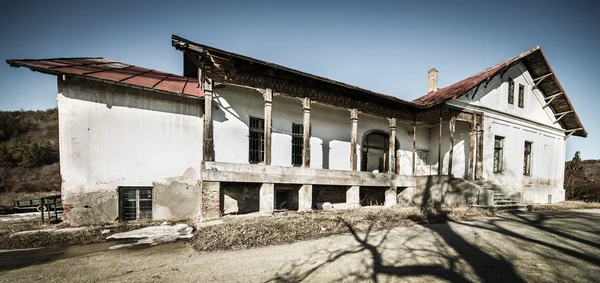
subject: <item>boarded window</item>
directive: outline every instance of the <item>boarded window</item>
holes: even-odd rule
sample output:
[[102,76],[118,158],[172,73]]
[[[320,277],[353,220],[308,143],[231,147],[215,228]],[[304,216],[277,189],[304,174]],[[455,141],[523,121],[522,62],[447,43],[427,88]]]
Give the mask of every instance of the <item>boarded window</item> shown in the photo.
[[122,221],[152,219],[152,188],[125,187],[121,187],[119,190],[119,219]]
[[249,134],[249,163],[258,163],[264,161],[264,119],[252,117],[250,117]]
[[519,99],[518,103],[518,107],[523,108],[524,108],[524,85],[519,84],[519,95],[518,99]]
[[508,82],[508,103],[510,104],[514,104],[514,83],[513,79],[509,79]]
[[292,165],[300,165],[302,164],[303,142],[303,125],[301,124],[295,124],[295,122],[292,126]]
[[532,153],[532,142],[525,141],[524,146],[524,161],[523,174],[530,177],[531,173]]
[[495,173],[499,173],[503,172],[503,151],[504,137],[496,136],[495,135],[494,144],[494,163],[493,172]]

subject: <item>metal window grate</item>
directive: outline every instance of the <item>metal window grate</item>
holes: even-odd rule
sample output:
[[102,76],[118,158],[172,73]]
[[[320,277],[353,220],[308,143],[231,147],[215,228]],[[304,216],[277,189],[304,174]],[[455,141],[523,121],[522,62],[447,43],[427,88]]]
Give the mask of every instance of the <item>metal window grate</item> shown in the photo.
[[503,172],[503,149],[504,137],[496,136],[495,135],[494,142],[494,165],[493,169],[494,173],[499,173]]
[[302,124],[295,124],[295,122],[292,126],[292,165],[302,165],[303,143],[303,133],[304,129]]
[[249,163],[255,163],[264,162],[264,119],[252,117],[250,117],[249,136]]
[[508,84],[508,103],[510,104],[514,104],[514,83],[513,79],[509,79]]
[[524,161],[523,174],[527,176],[531,176],[532,147],[532,142],[529,142],[525,141],[524,148]]
[[518,107],[523,108],[524,108],[524,85],[519,84],[519,95],[518,99],[519,99],[518,103]]
[[119,216],[120,220],[124,221],[133,220],[148,219],[152,219],[152,188],[120,188],[119,191],[120,206],[119,207],[120,211]]

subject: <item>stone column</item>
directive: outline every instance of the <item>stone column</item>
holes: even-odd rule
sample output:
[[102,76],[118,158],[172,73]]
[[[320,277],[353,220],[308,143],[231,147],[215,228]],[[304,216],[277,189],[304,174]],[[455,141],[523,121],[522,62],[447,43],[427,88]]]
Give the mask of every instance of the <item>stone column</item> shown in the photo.
[[299,190],[298,193],[298,211],[311,211],[312,209],[312,201],[313,203],[312,196],[312,185],[308,184],[310,185],[302,185]]
[[271,165],[271,157],[272,153],[271,140],[272,142],[271,135],[272,121],[271,117],[272,111],[272,90],[268,87],[263,94],[264,98],[264,123],[265,121],[264,128],[264,165]]
[[199,81],[203,83],[204,95],[204,111],[203,148],[203,161],[213,161],[213,146],[212,123],[212,111],[213,87],[212,80],[202,76],[201,70],[199,68]]
[[453,151],[454,141],[455,123],[455,119],[453,116],[450,121],[449,126],[450,134],[449,132],[450,138],[450,148],[449,155],[448,174],[449,176],[453,176],[452,170],[453,168]]
[[351,152],[350,159],[351,167],[352,171],[357,171],[358,167],[357,150],[357,130],[358,114],[358,110],[355,108],[350,110],[351,114]]
[[259,195],[259,212],[263,214],[272,214],[274,211],[275,201],[274,194],[275,196],[274,185],[273,183],[263,183],[260,188]]
[[350,187],[349,187],[346,193],[346,202],[347,208],[356,208],[360,207],[360,187],[358,186],[352,186]]
[[385,201],[384,206],[387,207],[391,207],[396,205],[397,203],[397,187],[391,187],[385,190]]
[[311,125],[310,120],[311,100],[308,96],[302,99],[303,109],[303,138],[302,167],[306,168],[310,168],[310,136],[311,130],[310,132]]
[[395,173],[395,145],[396,137],[395,139],[396,133],[396,118],[389,118],[389,132],[388,153],[388,173],[392,174]]

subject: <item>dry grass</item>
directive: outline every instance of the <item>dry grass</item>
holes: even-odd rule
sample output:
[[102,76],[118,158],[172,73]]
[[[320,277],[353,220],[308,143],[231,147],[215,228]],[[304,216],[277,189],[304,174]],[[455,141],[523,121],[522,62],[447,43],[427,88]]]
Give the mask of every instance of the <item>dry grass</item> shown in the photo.
[[328,212],[296,213],[286,213],[270,217],[264,217],[248,219],[229,219],[219,225],[212,225],[199,228],[193,240],[193,245],[197,250],[206,251],[237,249],[242,249],[270,245],[288,243],[304,240],[320,238],[331,235],[349,232],[347,225],[352,226],[356,231],[377,230],[394,227],[405,227],[417,224],[438,223],[444,223],[449,220],[458,221],[463,221],[473,220],[479,217],[492,216],[497,215],[492,212],[473,208],[462,208],[422,209],[415,207],[407,207],[383,208],[374,207],[355,210]]
[[565,201],[560,203],[550,204],[539,204],[533,205],[532,211],[556,211],[563,210],[584,209],[600,209],[600,203],[595,202],[571,201]]

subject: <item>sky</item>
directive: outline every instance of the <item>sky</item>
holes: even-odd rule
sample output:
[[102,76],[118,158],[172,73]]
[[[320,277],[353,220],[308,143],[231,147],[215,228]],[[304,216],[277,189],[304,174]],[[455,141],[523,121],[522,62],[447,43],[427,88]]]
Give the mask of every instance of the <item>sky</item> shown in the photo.
[[[600,106],[594,82],[598,79],[596,67],[600,65],[600,56],[597,50],[600,45],[600,5],[590,1],[470,1],[466,0],[446,1],[188,1],[19,1],[3,0],[0,4],[0,59],[76,57],[103,57],[126,63],[178,74],[182,74],[182,54],[171,46],[171,35],[175,34],[194,41],[398,97],[409,101],[427,93],[427,71],[435,66],[439,71],[439,87],[445,87],[538,45],[540,45],[590,135],[586,138],[572,137],[568,138],[566,159],[570,160],[576,151],[580,151],[583,159],[600,159],[600,123],[596,123]],[[21,68],[12,68],[0,61],[0,110],[36,110],[56,107],[56,78]]]

